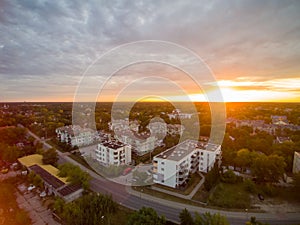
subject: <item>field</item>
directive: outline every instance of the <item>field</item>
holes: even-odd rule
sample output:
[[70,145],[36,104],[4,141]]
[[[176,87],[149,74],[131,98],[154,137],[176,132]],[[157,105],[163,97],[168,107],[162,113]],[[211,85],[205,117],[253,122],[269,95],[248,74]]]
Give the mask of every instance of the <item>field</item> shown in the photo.
[[233,184],[231,184],[219,183],[210,195],[208,199],[208,205],[216,206],[226,208],[244,209],[252,207],[251,206],[250,195],[245,189],[243,183]]

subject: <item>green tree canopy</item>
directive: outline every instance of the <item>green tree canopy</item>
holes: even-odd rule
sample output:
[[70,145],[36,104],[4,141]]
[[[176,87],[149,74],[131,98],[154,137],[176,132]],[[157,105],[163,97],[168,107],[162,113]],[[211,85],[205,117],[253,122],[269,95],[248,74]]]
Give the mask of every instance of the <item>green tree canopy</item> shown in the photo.
[[92,225],[105,224],[109,224],[111,217],[117,210],[117,204],[113,201],[111,196],[96,194],[98,193],[92,193],[94,194],[85,195],[73,202],[66,204],[62,206],[61,202],[57,201],[56,206],[62,211],[61,215],[66,222],[66,224],[78,225],[87,224]]
[[74,165],[70,163],[66,163],[58,166],[59,172],[59,174],[58,175],[62,177],[67,177],[67,180],[72,183],[75,184],[81,184],[82,186],[85,190],[89,188],[89,182],[91,178],[87,172],[81,170],[79,166]]
[[219,170],[217,162],[215,162],[214,166],[207,174],[205,178],[204,186],[207,191],[208,191],[218,183],[220,176]]
[[150,208],[142,207],[141,209],[135,212],[131,215],[130,216],[127,224],[130,225],[165,225],[166,223],[166,221],[164,217],[162,216],[160,217],[154,209]]
[[180,224],[183,225],[193,225],[194,223],[193,217],[192,216],[190,212],[185,208],[186,209],[182,210],[179,216],[180,220]]
[[43,159],[42,159],[44,164],[50,164],[55,166],[58,160],[58,154],[54,148],[51,148],[43,152]]
[[201,215],[197,213],[195,215],[195,225],[229,225],[229,223],[226,217],[225,216],[221,216],[219,213],[215,214],[212,214],[208,212],[207,212],[202,215]]
[[286,167],[286,164],[283,157],[274,154],[274,155],[267,156],[263,154],[260,154],[259,156],[255,158],[252,167],[252,174],[256,177],[259,182],[267,181],[272,182],[278,182],[281,177],[283,176],[285,167]]

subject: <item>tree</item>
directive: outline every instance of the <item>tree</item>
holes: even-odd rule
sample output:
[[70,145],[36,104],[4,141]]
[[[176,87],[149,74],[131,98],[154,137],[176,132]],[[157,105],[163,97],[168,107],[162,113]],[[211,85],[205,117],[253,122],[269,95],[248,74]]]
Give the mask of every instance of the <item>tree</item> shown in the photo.
[[208,191],[217,184],[217,181],[218,183],[220,177],[218,165],[218,162],[215,162],[214,166],[207,174],[205,178],[204,186],[207,191]]
[[87,190],[89,187],[90,176],[89,175],[87,172],[81,170],[79,166],[74,165],[70,163],[66,163],[58,166],[59,171],[60,170],[58,175],[62,177],[67,177],[67,181],[71,182],[73,184],[81,184],[84,189]]
[[182,210],[179,216],[180,220],[180,224],[183,225],[193,225],[194,223],[193,218],[190,212],[185,208],[186,209]]
[[256,220],[256,217],[252,217],[251,216],[250,221],[246,222],[246,225],[268,225],[268,223],[263,223]]
[[41,177],[33,172],[32,170],[28,175],[27,180],[28,178],[28,182],[36,186],[37,187],[43,188],[43,181]]
[[235,164],[240,167],[245,168],[249,166],[251,162],[250,151],[247,149],[242,149],[237,152],[237,155],[235,159]]
[[165,225],[166,223],[166,221],[164,217],[163,216],[159,217],[154,209],[150,208],[142,207],[141,209],[135,212],[131,215],[130,216],[127,223],[129,225],[139,225],[143,224],[152,225]]
[[260,154],[260,155],[256,157],[253,163],[252,168],[252,174],[256,177],[259,182],[269,181],[270,182],[278,182],[279,180],[283,175],[286,164],[283,157],[277,155],[273,155],[267,156],[263,154]]
[[229,223],[226,217],[225,216],[221,216],[219,213],[215,214],[210,214],[212,213],[207,212],[202,215],[201,215],[196,212],[195,217],[195,225],[229,225]]
[[[110,224],[110,220],[112,215],[117,211],[117,204],[113,201],[111,196],[92,193],[94,194],[85,195],[73,202],[65,204],[63,207],[61,215],[66,222],[66,224],[80,225],[85,224],[93,225],[104,224]],[[59,201],[57,204],[58,208],[62,207]]]
[[221,177],[221,181],[225,183],[232,183],[230,184],[236,183],[240,181],[240,178],[231,170],[229,170],[225,172]]
[[54,148],[51,148],[43,152],[43,159],[42,159],[44,164],[50,164],[55,166],[58,160],[58,154]]

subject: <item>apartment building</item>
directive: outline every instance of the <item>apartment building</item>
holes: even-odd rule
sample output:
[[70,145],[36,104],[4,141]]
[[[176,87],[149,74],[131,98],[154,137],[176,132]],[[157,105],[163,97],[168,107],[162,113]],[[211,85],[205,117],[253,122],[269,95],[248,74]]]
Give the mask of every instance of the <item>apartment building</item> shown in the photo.
[[296,152],[296,150],[294,153],[293,166],[292,172],[295,173],[296,173],[300,172],[300,152]]
[[153,158],[153,182],[174,188],[178,188],[185,185],[187,183],[189,175],[198,171],[203,172],[208,172],[213,166],[216,160],[221,160],[221,146],[205,142],[200,142],[191,140],[187,140],[161,153]]
[[92,144],[95,140],[97,136],[97,132],[92,130],[93,129],[85,128],[81,128],[80,126],[76,125],[69,125],[71,126],[66,126],[58,128],[56,130],[57,137],[60,142],[64,142],[70,144],[72,147],[77,146],[79,147],[88,145]]
[[115,140],[110,140],[112,141],[105,141],[101,143],[98,144],[96,150],[96,160],[101,164],[105,166],[114,165],[118,166],[121,165],[130,164],[131,162],[131,146],[127,145]]
[[182,113],[180,109],[174,109],[171,114],[168,114],[169,119],[191,119],[193,114],[189,113]]
[[155,144],[156,138],[153,136],[149,136],[149,134],[143,133],[136,133],[128,130],[124,130],[122,131],[116,131],[115,134],[115,138],[121,142],[123,143],[131,146],[131,150],[138,155],[143,155],[150,152],[151,151],[155,148]]
[[127,119],[119,119],[117,120],[112,120],[112,121],[108,123],[109,128],[111,131],[120,130],[133,130],[134,132],[138,132],[140,123],[136,120],[130,121]]

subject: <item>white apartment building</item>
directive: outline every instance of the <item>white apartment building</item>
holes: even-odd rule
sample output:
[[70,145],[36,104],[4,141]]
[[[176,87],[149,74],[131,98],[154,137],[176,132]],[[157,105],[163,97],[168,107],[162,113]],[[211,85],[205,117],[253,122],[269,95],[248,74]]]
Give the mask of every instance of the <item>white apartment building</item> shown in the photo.
[[58,128],[56,130],[57,137],[60,142],[64,142],[70,144],[72,147],[77,146],[79,147],[89,145],[93,143],[94,142],[97,135],[97,132],[92,130],[93,129],[85,128],[81,128],[80,126],[76,125],[69,125],[71,126],[66,126]]
[[130,121],[127,119],[120,119],[116,120],[112,120],[112,121],[108,123],[109,128],[111,131],[120,130],[133,130],[134,132],[138,132],[139,128],[139,122],[137,120],[131,121]]
[[183,113],[179,110],[181,109],[174,109],[171,114],[168,114],[169,119],[191,119],[193,114],[189,113]]
[[98,144],[98,145],[95,151],[96,151],[96,160],[100,163],[105,166],[113,165],[120,166],[118,165],[123,165],[131,163],[131,146],[123,144],[123,143],[113,140],[114,141],[106,141]]
[[221,146],[205,142],[200,142],[191,140],[187,140],[161,153],[153,158],[153,182],[174,188],[177,188],[186,184],[189,174],[197,171],[204,172],[208,172],[213,166],[216,160],[217,159],[221,160]]
[[296,173],[300,172],[300,153],[295,151],[294,153],[293,166],[292,172],[295,173]]
[[115,134],[115,138],[121,142],[128,145],[131,145],[132,152],[134,152],[138,155],[143,155],[150,152],[151,151],[155,148],[155,143],[156,139],[154,136],[150,136],[146,134],[133,133],[133,132],[127,130],[125,131],[116,131]]

